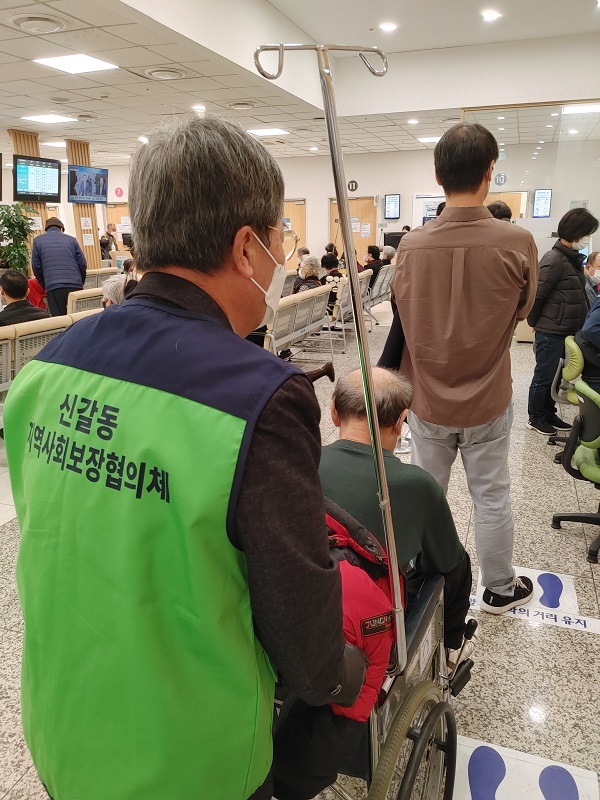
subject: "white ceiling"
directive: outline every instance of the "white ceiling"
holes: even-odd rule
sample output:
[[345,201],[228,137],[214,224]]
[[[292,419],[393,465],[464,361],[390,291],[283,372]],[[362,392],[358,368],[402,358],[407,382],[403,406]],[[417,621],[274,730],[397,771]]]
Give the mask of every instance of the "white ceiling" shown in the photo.
[[498,141],[509,145],[514,144],[562,142],[569,141],[582,141],[590,139],[600,139],[600,112],[580,114],[562,114],[563,106],[540,106],[540,107],[499,109],[465,112],[465,121],[480,123],[490,130],[496,137]]
[[[169,115],[189,113],[193,104],[201,102],[212,112],[235,119],[246,128],[278,126],[290,132],[290,136],[263,140],[275,156],[324,155],[328,152],[322,111],[228,59],[113,0],[45,0],[0,0],[0,152],[7,163],[12,153],[7,128],[39,131],[41,142],[73,138],[91,141],[92,163],[101,166],[127,163],[141,136]],[[388,18],[400,23],[399,32],[388,36],[378,33],[371,40],[392,52],[410,37],[411,49],[433,45],[434,40],[444,44],[488,41],[490,36],[508,38],[553,35],[600,29],[600,11],[595,0],[577,0],[577,15],[565,0],[521,0],[516,14],[517,0],[488,1],[506,16],[493,26],[481,28],[480,5],[472,0],[429,0],[425,16],[437,24],[425,24],[422,3],[350,0],[316,4],[315,0],[271,0],[273,4],[310,35],[321,40],[359,41],[368,27]],[[340,119],[340,129],[345,153],[358,153],[433,148],[418,142],[418,137],[440,136],[459,115],[459,109],[448,108],[437,111],[381,114]],[[33,59],[84,52],[117,65],[120,69],[72,76],[35,63]],[[543,138],[539,130],[547,112],[510,111],[506,112],[506,135],[500,140],[514,143]],[[14,25],[13,17],[27,14],[59,17],[66,25],[63,31],[41,36],[28,35]],[[67,116],[92,115],[92,120],[46,126],[24,121],[22,116],[54,112]],[[179,69],[186,74],[180,80],[158,81],[147,76],[144,71],[155,68]],[[600,118],[590,118],[575,125],[582,138],[600,138]],[[232,111],[227,104],[245,100],[255,105],[251,111]],[[65,158],[65,151],[41,147],[43,156]],[[493,131],[496,113],[477,115]],[[559,135],[556,129],[547,131],[546,140]],[[420,120],[418,125],[407,124],[411,117]],[[314,155],[309,149],[316,146],[320,150]]]
[[[596,0],[425,0],[327,0],[268,0],[271,4],[316,40],[381,46],[388,53],[453,47],[600,32],[600,11]],[[483,9],[493,9],[504,15],[494,23],[485,23],[480,14]],[[398,24],[397,30],[386,34],[379,31],[378,24],[389,21]]]

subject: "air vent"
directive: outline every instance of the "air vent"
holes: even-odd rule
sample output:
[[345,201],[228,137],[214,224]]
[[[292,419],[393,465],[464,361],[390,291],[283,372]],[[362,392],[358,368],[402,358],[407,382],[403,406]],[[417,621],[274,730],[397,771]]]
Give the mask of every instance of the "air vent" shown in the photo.
[[257,107],[257,103],[247,100],[242,101],[234,101],[226,104],[228,108],[232,110],[239,111],[248,111],[253,109]]
[[149,77],[153,79],[162,81],[179,79],[187,77],[185,71],[168,68],[152,68],[145,71],[145,74]]
[[91,121],[98,119],[98,115],[93,114],[89,113],[84,113],[77,115],[77,120],[82,122],[86,122]]
[[66,97],[60,96],[54,96],[50,98],[51,101],[55,103],[69,103],[70,99]]
[[452,124],[452,125],[460,123],[461,121],[460,117],[446,117],[448,118],[443,118],[442,121],[445,124]]
[[10,18],[10,22],[16,27],[30,34],[39,35],[51,34],[62,30],[66,27],[66,23],[61,19],[48,16],[36,15],[18,15]]

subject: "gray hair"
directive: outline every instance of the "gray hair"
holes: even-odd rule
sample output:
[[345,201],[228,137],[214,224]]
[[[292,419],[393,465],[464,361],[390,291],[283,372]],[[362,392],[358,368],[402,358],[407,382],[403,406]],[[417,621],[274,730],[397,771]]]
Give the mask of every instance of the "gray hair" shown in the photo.
[[122,304],[124,298],[125,278],[123,275],[116,275],[104,281],[102,285],[103,297],[115,304]]
[[315,256],[307,255],[303,255],[300,266],[303,268],[305,278],[312,277],[319,277],[321,267],[319,260]]
[[259,142],[235,123],[210,115],[167,120],[133,156],[130,170],[129,199],[136,265],[142,271],[173,265],[213,274],[220,268],[239,228],[249,224],[265,244],[269,242],[268,227],[276,225],[283,213],[284,185],[281,171],[275,160]]
[[[372,371],[379,428],[389,428],[396,424],[403,412],[411,407],[412,399],[412,387],[409,381],[400,372],[374,367]],[[367,415],[361,374],[361,370],[355,370],[337,380],[333,396],[333,404],[342,422],[350,418],[366,419]]]
[[388,245],[383,247],[382,255],[384,260],[392,261],[396,254],[396,249],[392,246]]

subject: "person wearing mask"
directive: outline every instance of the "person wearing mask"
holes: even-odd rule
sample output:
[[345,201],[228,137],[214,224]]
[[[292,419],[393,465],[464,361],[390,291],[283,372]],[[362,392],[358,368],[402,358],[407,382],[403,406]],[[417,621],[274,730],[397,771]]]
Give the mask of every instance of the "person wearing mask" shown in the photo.
[[535,329],[535,347],[536,365],[529,391],[528,406],[528,428],[544,435],[553,435],[559,430],[569,430],[572,426],[558,417],[556,404],[552,397],[551,389],[560,359],[564,353],[564,341],[567,336],[576,334],[582,327],[589,309],[583,265],[584,258],[579,251],[585,247],[588,237],[598,229],[599,222],[585,207],[569,210],[561,219],[558,225],[558,239],[550,251],[544,255],[540,262],[540,276],[535,302],[527,318],[528,325]]
[[339,287],[344,277],[339,270],[339,263],[338,258],[332,253],[324,255],[321,259],[321,267],[326,270],[326,275],[319,280],[322,285],[327,285],[330,289],[328,304],[328,309],[330,313],[333,311],[337,297]]
[[100,243],[102,259],[109,259],[111,251],[119,250],[116,225],[112,223],[109,223],[106,228],[105,234],[100,239]]
[[367,252],[365,256],[365,269],[370,269],[374,272],[369,280],[369,288],[372,288],[378,276],[380,270],[382,266],[382,262],[380,258],[380,248],[376,245],[371,245],[367,247]]
[[299,270],[303,257],[307,255],[310,255],[310,250],[306,247],[300,247],[297,251],[297,264],[298,270]]
[[[279,671],[290,691],[311,705],[352,705],[361,692],[367,663],[361,650],[344,642],[339,568],[331,561],[318,468],[320,454],[319,407],[311,382],[302,371],[243,338],[274,316],[277,292],[286,276],[283,225],[284,184],[281,170],[264,146],[233,122],[208,115],[168,119],[131,158],[129,201],[141,280],[126,302],[76,322],[19,371],[3,409],[8,462],[21,534],[17,581],[25,624],[22,694],[25,738],[42,781],[53,798],[184,800],[195,797],[271,800],[272,730],[275,679]],[[31,422],[70,441],[67,453],[41,457],[28,443]],[[148,426],[160,419],[160,436]]]
[[53,316],[66,315],[68,296],[70,292],[81,290],[85,281],[87,265],[84,254],[76,238],[65,234],[63,224],[57,217],[50,217],[45,223],[45,233],[34,237],[32,251],[32,268],[35,276],[46,291],[49,312]]
[[593,252],[588,256],[585,267],[586,293],[590,307],[592,307],[598,295],[598,287],[600,280],[596,273],[596,271],[600,269],[600,252]]
[[0,276],[0,295],[5,308],[0,313],[0,326],[5,326],[51,317],[48,312],[31,304],[28,299],[29,289],[27,277],[17,270],[9,269]]
[[396,251],[394,247],[388,245],[383,247],[382,254],[382,266],[389,266],[392,262],[396,255]]
[[412,441],[412,463],[428,471],[447,492],[452,465],[460,451],[474,507],[474,532],[484,591],[480,608],[497,615],[529,601],[534,593],[531,579],[516,575],[512,563],[514,524],[510,501],[509,444],[513,416],[510,348],[517,320],[525,318],[534,302],[538,271],[537,250],[530,232],[494,219],[485,205],[499,148],[492,134],[480,124],[461,123],[447,130],[434,149],[435,178],[445,191],[446,207],[439,217],[405,236],[398,250],[397,269],[392,284],[404,338],[400,369],[413,384],[413,402],[408,418]]
[[293,289],[294,294],[316,288],[318,288],[322,285],[319,277],[320,271],[320,265],[318,260],[315,256],[305,255],[302,260],[299,270],[299,278],[296,282]]
[[504,220],[510,222],[512,217],[512,212],[510,206],[502,201],[497,201],[489,204],[487,207],[493,217],[500,220]]

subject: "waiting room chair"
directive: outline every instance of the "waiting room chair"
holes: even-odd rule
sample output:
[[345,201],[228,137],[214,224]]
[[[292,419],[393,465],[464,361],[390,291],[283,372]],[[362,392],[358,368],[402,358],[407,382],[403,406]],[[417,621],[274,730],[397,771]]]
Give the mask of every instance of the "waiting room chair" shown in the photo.
[[[579,403],[579,414],[575,419],[562,458],[562,464],[567,473],[577,480],[586,480],[594,484],[595,488],[600,490],[600,457],[598,448],[600,448],[600,394],[592,389],[583,380],[577,380],[574,387]],[[597,512],[588,513],[562,513],[553,515],[552,527],[560,530],[562,521],[569,521],[600,526],[600,503]],[[587,560],[591,563],[598,563],[598,555],[600,548],[600,534],[588,548]]]
[[[574,405],[578,405],[578,398],[573,386],[574,382],[581,376],[584,364],[584,357],[573,336],[568,336],[565,341],[565,355],[560,360],[551,389],[552,398],[558,404],[563,404],[567,402]],[[554,445],[567,442],[568,436],[558,433],[548,437],[548,445]],[[558,453],[554,459],[556,463],[561,463],[562,453]]]

